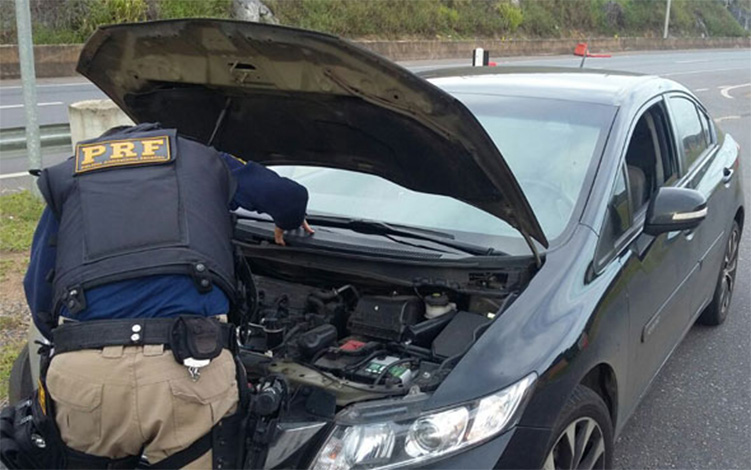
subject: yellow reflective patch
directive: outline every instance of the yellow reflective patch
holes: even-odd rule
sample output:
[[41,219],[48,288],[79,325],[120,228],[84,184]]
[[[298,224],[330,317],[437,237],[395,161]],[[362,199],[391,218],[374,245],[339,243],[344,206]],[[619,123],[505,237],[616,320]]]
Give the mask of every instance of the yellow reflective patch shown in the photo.
[[76,145],[76,174],[84,173],[90,171],[113,167],[165,163],[172,160],[169,136],[165,135],[138,139],[117,140]]
[[46,394],[44,390],[44,388],[42,384],[41,379],[38,379],[38,401],[40,405],[42,411],[45,416],[47,412],[46,399]]

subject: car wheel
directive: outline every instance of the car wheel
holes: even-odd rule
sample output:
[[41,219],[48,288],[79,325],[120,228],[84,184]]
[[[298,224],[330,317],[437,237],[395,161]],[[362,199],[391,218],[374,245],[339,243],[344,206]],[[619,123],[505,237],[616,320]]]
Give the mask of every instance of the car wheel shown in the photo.
[[32,381],[31,367],[29,360],[28,342],[22,349],[13,364],[11,370],[9,378],[9,384],[8,397],[9,403],[14,404],[29,397],[33,393],[34,387]]
[[611,421],[607,406],[597,394],[589,388],[579,385],[575,389],[563,409],[554,429],[543,466],[543,470],[568,469],[606,469],[612,467],[613,451],[613,433]]
[[725,321],[729,310],[736,279],[738,258],[739,254],[739,246],[741,235],[741,228],[737,221],[733,221],[733,225],[727,241],[725,253],[721,265],[717,283],[713,297],[710,303],[702,313],[698,319],[698,323],[705,325],[714,326],[720,325]]

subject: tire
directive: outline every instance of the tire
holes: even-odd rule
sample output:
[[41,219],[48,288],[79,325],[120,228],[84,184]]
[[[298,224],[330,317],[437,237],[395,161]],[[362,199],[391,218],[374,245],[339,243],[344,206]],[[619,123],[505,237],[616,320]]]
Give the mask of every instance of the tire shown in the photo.
[[736,283],[737,269],[741,231],[740,225],[734,220],[730,233],[727,240],[715,290],[711,301],[696,321],[700,324],[710,326],[717,326],[723,323],[726,319],[731,304],[733,291]]
[[590,389],[579,384],[575,389],[561,412],[551,435],[551,439],[547,446],[543,466],[545,470],[562,469],[612,469],[613,455],[613,429],[608,408],[600,396]]
[[22,349],[18,356],[13,363],[9,378],[9,385],[8,398],[10,404],[14,404],[31,396],[34,390],[30,365],[28,343]]

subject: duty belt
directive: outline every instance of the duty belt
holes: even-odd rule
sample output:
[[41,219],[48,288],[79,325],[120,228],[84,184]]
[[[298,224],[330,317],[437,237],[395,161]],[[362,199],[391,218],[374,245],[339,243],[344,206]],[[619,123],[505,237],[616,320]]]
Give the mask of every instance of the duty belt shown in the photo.
[[[99,349],[109,346],[126,346],[163,345],[169,348],[172,327],[174,323],[174,318],[157,319],[140,319],[96,320],[81,322],[65,322],[52,331],[55,354],[88,349]],[[225,348],[235,352],[236,346],[235,334],[233,325],[225,323],[219,323],[221,334],[221,345]]]

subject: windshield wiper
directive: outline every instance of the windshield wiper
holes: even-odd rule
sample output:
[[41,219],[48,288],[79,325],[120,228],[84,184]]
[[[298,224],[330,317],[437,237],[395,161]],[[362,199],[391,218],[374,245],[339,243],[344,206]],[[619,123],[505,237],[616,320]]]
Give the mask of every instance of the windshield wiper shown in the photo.
[[358,233],[376,235],[402,237],[430,242],[462,251],[469,254],[481,256],[496,256],[506,254],[491,247],[486,247],[455,240],[454,236],[446,233],[391,225],[385,222],[362,219],[356,219],[314,215],[308,215],[307,219],[310,223],[323,226],[348,229]]

